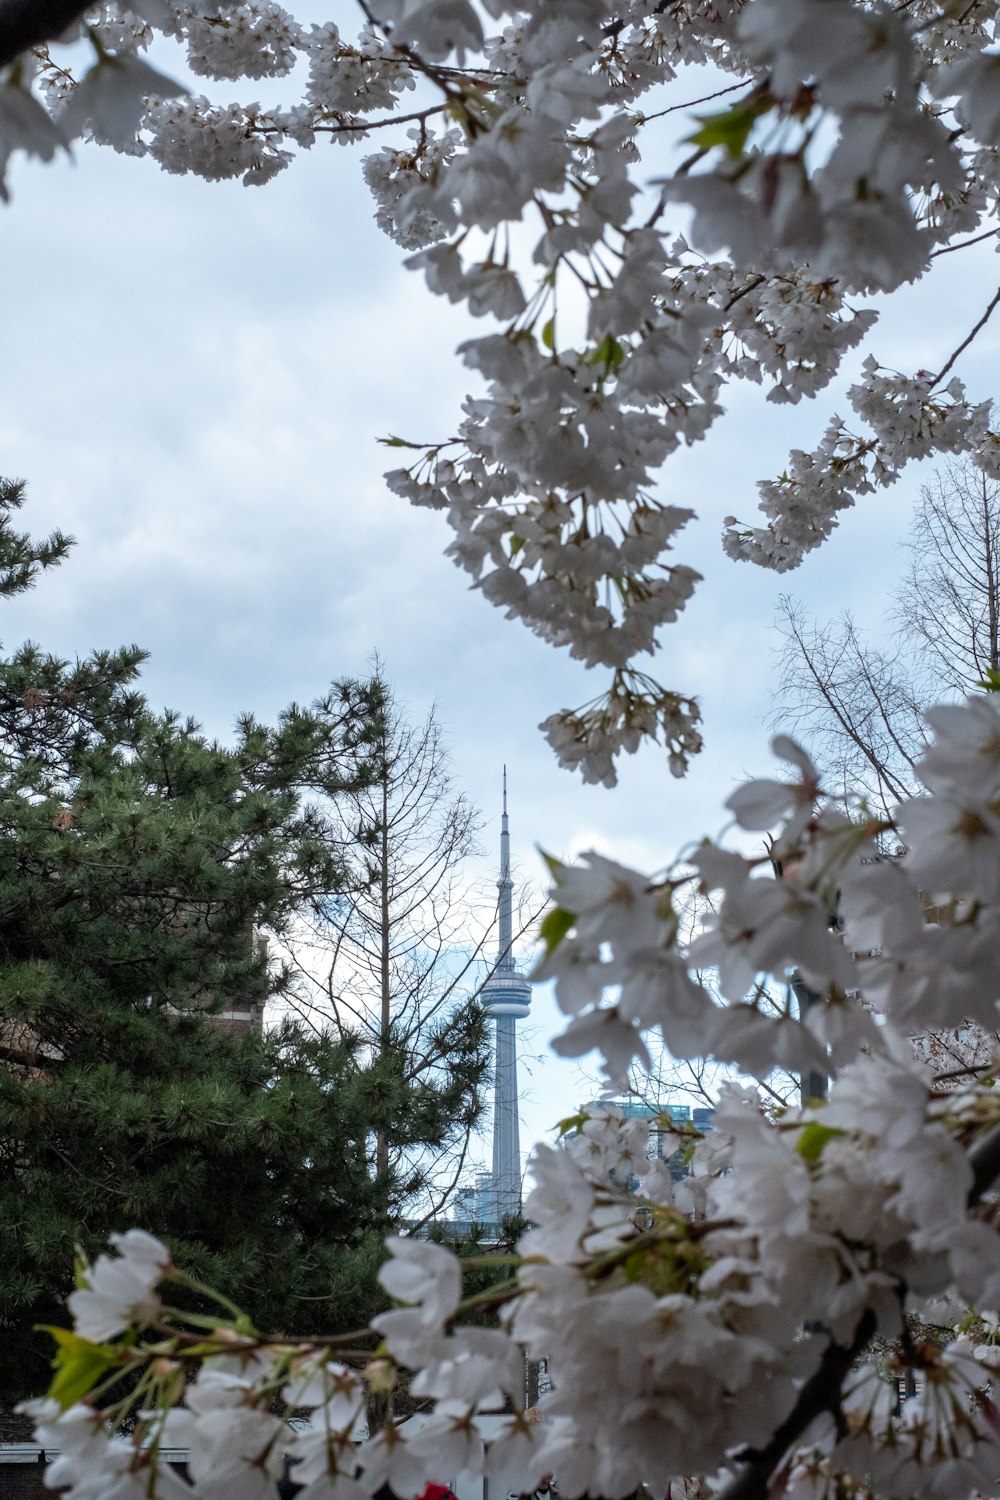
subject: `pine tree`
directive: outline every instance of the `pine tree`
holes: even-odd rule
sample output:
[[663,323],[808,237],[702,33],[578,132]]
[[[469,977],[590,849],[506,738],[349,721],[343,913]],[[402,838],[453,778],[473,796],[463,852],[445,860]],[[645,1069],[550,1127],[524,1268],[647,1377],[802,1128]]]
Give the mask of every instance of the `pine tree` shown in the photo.
[[[289,1329],[366,1321],[378,1295],[373,1276],[395,1193],[392,1174],[376,1170],[372,1118],[384,1119],[382,1074],[352,1034],[309,1035],[289,1024],[275,1031],[223,1029],[220,1013],[257,1011],[288,982],[254,935],[261,929],[281,935],[304,902],[327,899],[343,885],[345,865],[330,813],[340,795],[363,786],[377,767],[384,702],[381,684],[342,683],[309,709],[289,707],[274,728],[243,718],[231,747],[208,741],[191,721],[151,711],[136,684],[144,653],[134,646],[66,664],[29,643],[0,661],[0,1209],[6,1232],[0,1264],[0,1394],[8,1401],[42,1386],[49,1345],[34,1325],[61,1321],[74,1243],[95,1252],[111,1231],[140,1223],[168,1240],[197,1276],[230,1289],[264,1325]],[[18,593],[67,553],[71,541],[57,533],[39,545],[13,527],[24,485],[0,485],[0,593]],[[399,1110],[405,1144],[440,1130],[440,1122],[424,1120],[419,1102]]]

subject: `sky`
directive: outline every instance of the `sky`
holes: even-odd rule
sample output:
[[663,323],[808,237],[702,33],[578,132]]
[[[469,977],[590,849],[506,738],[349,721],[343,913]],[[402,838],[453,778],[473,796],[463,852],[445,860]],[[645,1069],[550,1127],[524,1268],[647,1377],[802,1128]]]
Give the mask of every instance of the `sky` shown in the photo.
[[[718,541],[723,515],[756,520],[754,481],[780,472],[790,446],[814,446],[864,354],[830,392],[799,408],[769,406],[753,385],[728,393],[728,415],[707,442],[669,461],[658,493],[699,512],[676,549],[706,577],[679,625],[665,628],[654,676],[701,699],[707,747],[683,783],[671,778],[662,755],[649,749],[625,762],[617,790],[586,786],[558,766],[535,726],[555,708],[577,706],[598,689],[581,668],[487,604],[445,556],[445,522],[390,495],[380,476],[396,456],[377,445],[379,435],[434,439],[453,431],[469,381],[452,350],[475,326],[403,268],[404,254],[376,229],[357,148],[321,145],[264,188],[167,176],[154,163],[83,146],[71,162],[14,164],[11,204],[0,208],[5,271],[0,284],[0,472],[29,481],[25,525],[37,533],[57,525],[78,538],[72,558],[24,599],[5,602],[0,637],[8,647],[28,637],[67,657],[136,640],[151,652],[143,683],[153,705],[178,708],[224,739],[239,711],[273,717],[289,700],[309,701],[335,677],[363,674],[378,651],[400,703],[417,719],[436,703],[459,785],[484,811],[485,878],[498,846],[501,766],[508,765],[513,855],[522,879],[544,884],[539,848],[569,858],[591,847],[650,871],[667,864],[685,843],[725,827],[724,799],[748,773],[770,774],[768,717],[776,681],[775,601],[787,591],[824,619],[846,609],[879,635],[921,471],[849,514],[831,541],[785,578],[725,559]],[[938,368],[976,321],[998,281],[992,250],[981,247],[943,260],[932,285],[903,290],[868,347],[888,366]],[[539,992],[523,1052],[522,1143],[536,1139],[594,1089],[575,1067],[544,1052],[558,1019],[550,994]],[[988,326],[956,369],[978,399],[991,395],[1000,331]],[[222,103],[248,92],[216,85]]]

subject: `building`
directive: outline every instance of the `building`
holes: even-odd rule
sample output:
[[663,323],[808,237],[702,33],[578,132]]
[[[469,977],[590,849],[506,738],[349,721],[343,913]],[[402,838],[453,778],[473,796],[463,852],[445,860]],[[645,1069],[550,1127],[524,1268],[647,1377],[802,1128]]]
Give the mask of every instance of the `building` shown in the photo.
[[[220,1004],[219,996],[206,988],[189,994],[190,1009],[205,1010],[207,1022],[213,1031],[234,1035],[253,1031],[259,1034],[263,1031],[267,989],[268,940],[255,926],[251,926],[244,940],[247,944],[245,954],[260,966],[253,986],[248,986],[243,995]],[[172,930],[180,934],[192,929],[203,928],[209,919],[207,914],[182,908],[174,917],[170,924]],[[176,1007],[167,1007],[167,1013],[179,1013]]]
[[[645,1119],[649,1121],[648,1156],[664,1160],[668,1133],[661,1125],[663,1116],[668,1116],[674,1127],[690,1126],[702,1135],[714,1129],[715,1108],[667,1102],[655,1106],[635,1098],[596,1101],[589,1108],[609,1107],[626,1119]],[[667,1159],[673,1180],[680,1180],[688,1171],[682,1150],[674,1150]]]
[[477,1225],[481,1226],[492,1225],[495,1220],[495,1204],[494,1181],[492,1172],[481,1171],[476,1174],[474,1184],[462,1187],[454,1195],[452,1207],[452,1217],[455,1227]]

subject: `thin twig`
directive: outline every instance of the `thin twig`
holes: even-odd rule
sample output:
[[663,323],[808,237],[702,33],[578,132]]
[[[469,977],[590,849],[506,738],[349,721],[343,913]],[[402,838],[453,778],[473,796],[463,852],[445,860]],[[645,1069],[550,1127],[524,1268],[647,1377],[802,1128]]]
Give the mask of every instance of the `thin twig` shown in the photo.
[[977,1065],[969,1065],[949,1071],[933,1074],[932,1083],[938,1083],[975,1074],[979,1074],[990,1071],[996,1064],[988,1063]]
[[995,229],[986,231],[967,240],[941,247],[931,253],[930,258],[936,258],[948,253],[963,249],[997,235],[1000,230]]
[[459,87],[455,87],[448,75],[451,71],[429,63],[409,44],[397,42],[393,36],[393,28],[380,21],[373,12],[367,0],[357,0],[358,5],[373,30],[382,32],[398,55],[406,59],[415,69],[437,85],[445,95],[447,101],[455,104],[464,110],[468,119],[464,91]]
[[987,309],[966,338],[956,349],[938,374],[932,378],[930,389],[936,387],[953,366],[959,357],[972,342],[988,321],[1000,301],[1000,288],[998,288]]
[[360,120],[356,123],[325,126],[313,126],[315,133],[364,133],[384,127],[417,121],[422,123],[432,116],[443,113],[449,106],[444,103],[403,115],[386,117],[371,121]]
[[689,109],[703,103],[708,102],[748,86],[747,80],[742,80],[736,83],[704,96],[667,107],[651,114],[640,114],[635,117],[637,125],[643,125],[649,121],[658,119],[677,111]]
[[724,311],[728,312],[739,300],[754,290],[766,281],[767,277],[763,274],[757,274],[738,292],[734,294],[724,306]]

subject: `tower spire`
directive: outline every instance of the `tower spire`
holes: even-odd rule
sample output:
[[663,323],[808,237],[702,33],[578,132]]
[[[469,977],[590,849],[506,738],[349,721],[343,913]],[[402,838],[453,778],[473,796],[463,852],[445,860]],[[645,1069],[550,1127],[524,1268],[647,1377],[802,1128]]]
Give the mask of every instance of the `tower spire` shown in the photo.
[[511,971],[514,967],[512,952],[512,893],[513,885],[510,872],[510,842],[507,803],[507,775],[505,764],[503,770],[503,792],[500,846],[500,877],[497,883],[499,895],[498,912],[498,970]]

